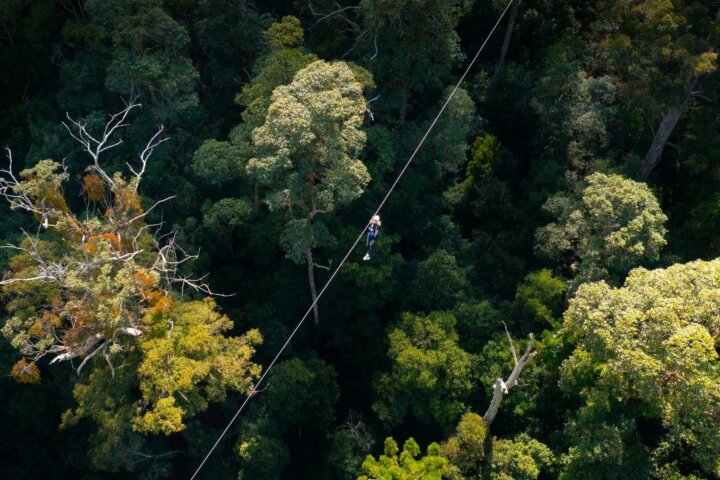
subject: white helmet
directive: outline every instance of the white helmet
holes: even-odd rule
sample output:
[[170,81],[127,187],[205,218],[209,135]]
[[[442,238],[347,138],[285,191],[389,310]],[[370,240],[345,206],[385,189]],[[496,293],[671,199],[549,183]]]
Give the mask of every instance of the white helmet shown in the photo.
[[373,221],[380,221],[380,217],[379,215],[375,215],[373,218]]

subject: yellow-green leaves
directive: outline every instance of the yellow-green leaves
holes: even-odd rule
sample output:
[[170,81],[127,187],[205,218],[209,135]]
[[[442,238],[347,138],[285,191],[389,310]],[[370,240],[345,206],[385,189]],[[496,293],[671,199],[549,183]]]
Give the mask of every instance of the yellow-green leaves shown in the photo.
[[403,451],[399,453],[398,445],[393,438],[387,437],[384,444],[384,455],[380,455],[377,461],[372,455],[368,455],[362,465],[363,472],[367,475],[359,476],[358,480],[380,479],[385,480],[411,480],[415,479],[432,480],[441,480],[449,469],[447,460],[440,455],[440,447],[436,444],[431,444],[428,448],[428,452],[426,456],[419,458],[420,449],[416,441],[410,437],[403,446]]
[[[709,475],[720,474],[720,389],[720,366],[717,350],[720,340],[720,260],[691,262],[653,271],[638,269],[631,272],[622,288],[612,288],[603,282],[582,284],[565,315],[564,331],[578,342],[577,349],[562,367],[562,383],[564,387],[586,385],[579,393],[587,400],[587,407],[581,411],[580,422],[593,421],[602,412],[609,417],[624,405],[640,405],[639,412],[648,418],[658,417],[667,431],[667,439],[674,448],[690,450],[693,457]],[[628,407],[623,413],[627,415],[633,411]]]
[[456,434],[450,437],[441,447],[442,454],[451,462],[454,467],[457,467],[462,475],[469,478],[480,474],[485,457],[486,439],[488,431],[485,422],[481,416],[472,412],[463,415],[458,424]]
[[290,48],[299,46],[303,44],[304,34],[299,19],[293,16],[284,16],[281,21],[272,25],[264,32],[263,36],[270,46],[274,48]]
[[134,427],[137,431],[169,434],[184,429],[183,419],[207,408],[207,401],[222,401],[228,389],[248,393],[260,372],[260,367],[250,361],[255,347],[262,340],[258,331],[251,330],[243,337],[225,337],[222,333],[232,327],[232,321],[216,312],[214,301],[207,299],[202,302],[174,302],[168,312],[155,315],[150,321],[152,335],[141,343],[143,359],[137,370],[144,402],[149,406],[139,411],[139,415],[134,422]]
[[152,410],[144,414],[142,417],[136,418],[133,425],[135,429],[142,432],[161,433],[170,434],[182,430],[185,426],[182,421],[184,410],[176,405],[175,397],[163,397],[156,402]]
[[369,180],[366,168],[360,161],[354,159],[363,147],[366,136],[359,128],[362,124],[365,107],[361,84],[355,80],[351,70],[341,62],[332,63],[317,61],[298,72],[290,85],[278,87],[273,93],[272,100],[264,125],[256,129],[253,135],[255,144],[268,154],[250,160],[248,167],[249,173],[268,183],[275,177],[285,178],[290,195],[288,202],[298,201],[305,189],[315,187],[316,180],[324,180],[318,188],[327,187],[334,196],[346,201],[357,197]]
[[709,51],[698,55],[692,59],[692,65],[694,72],[698,75],[706,75],[712,73],[716,71],[718,67],[718,53],[713,51]]

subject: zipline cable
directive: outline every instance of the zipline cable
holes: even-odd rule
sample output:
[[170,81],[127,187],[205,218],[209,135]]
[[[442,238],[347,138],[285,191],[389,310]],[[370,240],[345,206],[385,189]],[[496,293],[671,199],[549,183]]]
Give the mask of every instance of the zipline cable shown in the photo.
[[373,217],[379,213],[392,193],[440,118],[472,68],[512,4],[515,0],[510,0],[477,52],[474,56],[415,149],[380,203],[368,222],[332,274],[306,312],[297,324],[266,369],[220,435],[189,480],[194,480],[216,448],[244,409],[250,399],[257,393],[258,388],[290,343],[293,338],[315,307],[322,296],[344,264],[365,235],[372,221]]

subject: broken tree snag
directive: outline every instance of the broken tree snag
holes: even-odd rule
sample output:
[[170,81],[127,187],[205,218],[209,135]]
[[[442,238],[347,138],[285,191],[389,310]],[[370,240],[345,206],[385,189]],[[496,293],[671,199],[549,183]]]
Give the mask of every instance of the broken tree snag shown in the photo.
[[516,384],[519,376],[523,369],[529,362],[532,358],[536,356],[537,351],[533,351],[534,337],[531,333],[528,344],[524,353],[516,362],[514,367],[506,382],[501,378],[497,379],[494,387],[493,396],[489,407],[483,418],[488,426],[491,424],[497,414],[498,410],[503,398]]

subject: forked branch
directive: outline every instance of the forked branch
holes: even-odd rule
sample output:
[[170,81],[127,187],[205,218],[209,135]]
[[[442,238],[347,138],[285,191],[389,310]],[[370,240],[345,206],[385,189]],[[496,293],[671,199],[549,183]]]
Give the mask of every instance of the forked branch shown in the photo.
[[529,340],[524,354],[518,359],[516,359],[515,365],[506,382],[502,378],[498,378],[494,386],[493,396],[489,407],[483,418],[488,426],[491,424],[496,416],[501,403],[505,395],[517,384],[517,380],[524,367],[529,363],[532,358],[536,356],[537,352],[533,350],[534,336],[530,334]]

